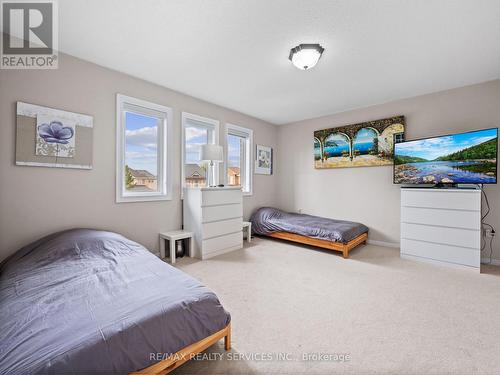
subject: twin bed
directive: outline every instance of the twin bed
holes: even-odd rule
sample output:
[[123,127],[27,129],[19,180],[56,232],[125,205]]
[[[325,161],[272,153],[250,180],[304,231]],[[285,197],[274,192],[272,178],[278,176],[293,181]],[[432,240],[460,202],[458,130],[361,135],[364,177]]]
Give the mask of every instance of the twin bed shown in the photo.
[[[231,339],[230,315],[223,307],[215,294],[190,276],[163,262],[142,246],[116,233],[85,229],[75,229],[50,235],[22,248],[0,264],[0,374],[166,374],[224,337],[226,350],[230,349]],[[254,233],[339,251],[346,257],[354,246],[366,241],[368,228],[361,224],[288,213],[270,208],[261,208],[254,213],[251,219]]]
[[101,231],[78,229],[51,235],[24,247],[0,265],[0,374],[125,374],[133,372],[145,374],[165,374],[190,359],[191,354],[200,352],[220,339],[225,338],[226,349],[230,349],[230,317],[213,292],[188,275],[165,263],[140,245],[117,234]]
[[363,243],[366,243],[368,235],[368,227],[362,224],[354,222],[330,219],[326,218],[302,214],[285,212],[276,208],[264,207],[254,212],[251,218],[252,226],[252,230],[255,234],[272,237],[341,252],[344,258],[348,258],[350,250]]

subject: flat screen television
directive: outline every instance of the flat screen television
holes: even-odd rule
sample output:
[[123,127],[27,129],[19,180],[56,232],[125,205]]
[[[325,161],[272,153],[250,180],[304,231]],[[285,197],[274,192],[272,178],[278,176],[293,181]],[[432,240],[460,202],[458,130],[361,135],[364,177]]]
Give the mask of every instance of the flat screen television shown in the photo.
[[498,128],[494,128],[462,133],[408,141],[394,144],[394,184],[428,184],[443,185],[466,184],[497,184],[498,132]]

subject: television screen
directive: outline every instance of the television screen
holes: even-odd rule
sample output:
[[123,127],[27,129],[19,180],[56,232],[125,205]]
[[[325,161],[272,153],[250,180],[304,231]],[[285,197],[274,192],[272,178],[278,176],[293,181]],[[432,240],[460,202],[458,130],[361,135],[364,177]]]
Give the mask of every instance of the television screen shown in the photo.
[[488,184],[497,183],[497,166],[498,128],[482,130],[410,141],[394,144],[394,183],[399,184]]

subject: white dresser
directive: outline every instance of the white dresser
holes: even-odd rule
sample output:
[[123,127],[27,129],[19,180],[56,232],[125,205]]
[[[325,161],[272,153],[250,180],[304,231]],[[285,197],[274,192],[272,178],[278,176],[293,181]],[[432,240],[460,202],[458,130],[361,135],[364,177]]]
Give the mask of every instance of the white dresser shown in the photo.
[[435,189],[401,188],[401,253],[402,257],[438,262],[470,267],[479,271],[481,254],[480,248],[481,244],[481,190],[451,189]]
[[194,233],[193,249],[192,253],[196,258],[205,259],[243,247],[242,218],[242,188],[234,187],[212,188],[206,188],[187,188],[184,190],[183,211],[183,216],[184,230],[190,231]]

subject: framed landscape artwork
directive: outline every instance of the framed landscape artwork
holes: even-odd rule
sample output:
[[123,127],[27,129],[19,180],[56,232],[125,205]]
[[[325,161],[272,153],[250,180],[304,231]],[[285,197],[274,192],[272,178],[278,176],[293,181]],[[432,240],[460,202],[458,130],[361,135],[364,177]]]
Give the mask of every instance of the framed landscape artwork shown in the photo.
[[393,165],[393,148],[394,142],[404,142],[405,120],[404,115],[390,118],[320,130],[314,131],[314,157],[316,169],[322,169],[352,167],[381,166]]
[[85,169],[92,169],[93,117],[87,115],[59,110],[21,102],[17,102],[16,121],[17,125],[16,136],[16,165]]
[[257,145],[256,147],[255,174],[260,174],[271,175],[273,172],[273,154],[272,149],[273,148],[261,145]]

